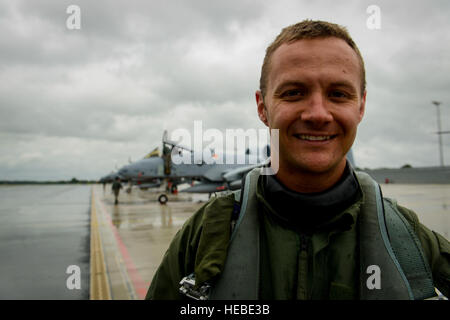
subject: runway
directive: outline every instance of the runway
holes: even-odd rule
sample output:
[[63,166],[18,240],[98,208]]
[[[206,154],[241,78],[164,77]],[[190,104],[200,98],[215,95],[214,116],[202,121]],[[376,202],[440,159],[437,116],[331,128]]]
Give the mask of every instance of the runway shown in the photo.
[[398,204],[408,208],[414,211],[418,215],[419,221],[430,229],[435,231],[449,239],[450,229],[450,184],[445,184],[380,184],[384,197],[388,197],[396,199]]
[[[22,185],[18,186],[0,186],[0,299],[63,299],[70,300],[89,299],[90,262],[90,234],[89,230],[90,222],[90,186],[82,185],[53,185],[47,186]],[[80,273],[80,289],[68,289],[67,282],[69,276],[66,272],[68,267],[73,265],[78,266]]]

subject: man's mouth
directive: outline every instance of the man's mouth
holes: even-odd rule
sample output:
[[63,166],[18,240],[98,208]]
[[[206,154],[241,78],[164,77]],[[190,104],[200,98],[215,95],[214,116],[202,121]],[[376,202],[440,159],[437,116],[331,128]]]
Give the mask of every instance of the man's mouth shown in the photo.
[[324,141],[332,139],[338,135],[314,135],[298,134],[294,134],[294,135],[297,139],[309,141]]

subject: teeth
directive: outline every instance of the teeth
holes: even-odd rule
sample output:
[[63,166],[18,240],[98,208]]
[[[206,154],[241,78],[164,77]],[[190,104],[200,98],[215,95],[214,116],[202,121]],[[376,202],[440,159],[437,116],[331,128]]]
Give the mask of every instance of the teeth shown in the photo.
[[331,139],[332,136],[319,136],[303,135],[299,135],[300,139],[304,140],[317,141],[323,141]]

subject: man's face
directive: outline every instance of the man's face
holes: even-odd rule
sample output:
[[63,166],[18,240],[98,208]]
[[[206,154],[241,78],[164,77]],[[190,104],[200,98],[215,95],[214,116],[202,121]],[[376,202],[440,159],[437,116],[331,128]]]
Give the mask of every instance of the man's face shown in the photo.
[[280,46],[272,55],[267,80],[267,89],[264,101],[260,91],[256,93],[258,113],[262,121],[271,129],[279,129],[280,168],[311,173],[325,173],[344,166],[346,154],[351,147],[356,136],[357,126],[363,117],[366,93],[361,93],[361,68],[357,55],[346,42],[337,38],[331,38],[301,40]]

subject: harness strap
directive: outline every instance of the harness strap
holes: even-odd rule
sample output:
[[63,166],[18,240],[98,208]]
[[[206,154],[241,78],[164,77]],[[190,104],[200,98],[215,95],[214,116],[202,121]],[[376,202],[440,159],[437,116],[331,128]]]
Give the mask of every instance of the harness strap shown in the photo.
[[[431,272],[420,246],[420,242],[407,221],[398,211],[390,200],[383,200],[380,187],[367,173],[357,172],[357,178],[364,192],[364,199],[359,217],[360,251],[360,298],[366,300],[381,299],[385,300],[408,299],[422,299],[435,296]],[[253,300],[259,297],[260,248],[259,237],[259,224],[257,212],[256,191],[260,168],[256,168],[247,175],[241,191],[234,192],[235,202],[233,216],[239,216],[233,229],[227,256],[222,274],[213,287],[211,292],[210,299],[244,299]],[[381,288],[369,289],[367,282],[370,266],[377,266],[381,272]]]
[[[436,296],[433,283],[431,270],[421,248],[420,242],[409,223],[398,210],[391,199],[383,199],[380,186],[367,174],[362,172],[357,172],[357,176],[365,194],[365,200],[359,217],[360,225],[360,255],[361,277],[367,277],[366,269],[372,264],[380,267],[382,282],[381,289],[369,289],[362,279],[360,279],[360,299],[403,299],[420,300]],[[385,250],[379,250],[384,246]],[[376,210],[376,215],[372,214]]]
[[398,210],[391,199],[385,199],[384,203],[386,222],[388,229],[388,233],[393,250],[411,287],[412,294],[415,300],[421,300],[436,296],[432,276],[432,272],[423,252],[420,242],[415,233],[408,222]]
[[[226,260],[222,274],[211,291],[210,299],[221,300],[257,300],[259,297],[260,242],[259,237],[259,223],[257,214],[253,213],[256,206],[256,197],[249,197],[249,194],[255,195],[260,167],[251,171],[247,176],[245,180],[241,202],[240,213],[232,234]],[[241,195],[236,192],[235,200]],[[252,212],[249,214],[245,213]]]
[[[400,299],[405,300],[413,299],[412,292],[408,282],[393,252],[388,236],[384,218],[381,191],[378,184],[367,174],[362,172],[358,172],[357,177],[364,193],[364,199],[358,219],[359,223],[360,266],[360,299],[365,300],[379,300],[383,299],[394,300]],[[370,289],[367,283],[371,266],[376,266],[380,272],[381,280],[381,287]]]

